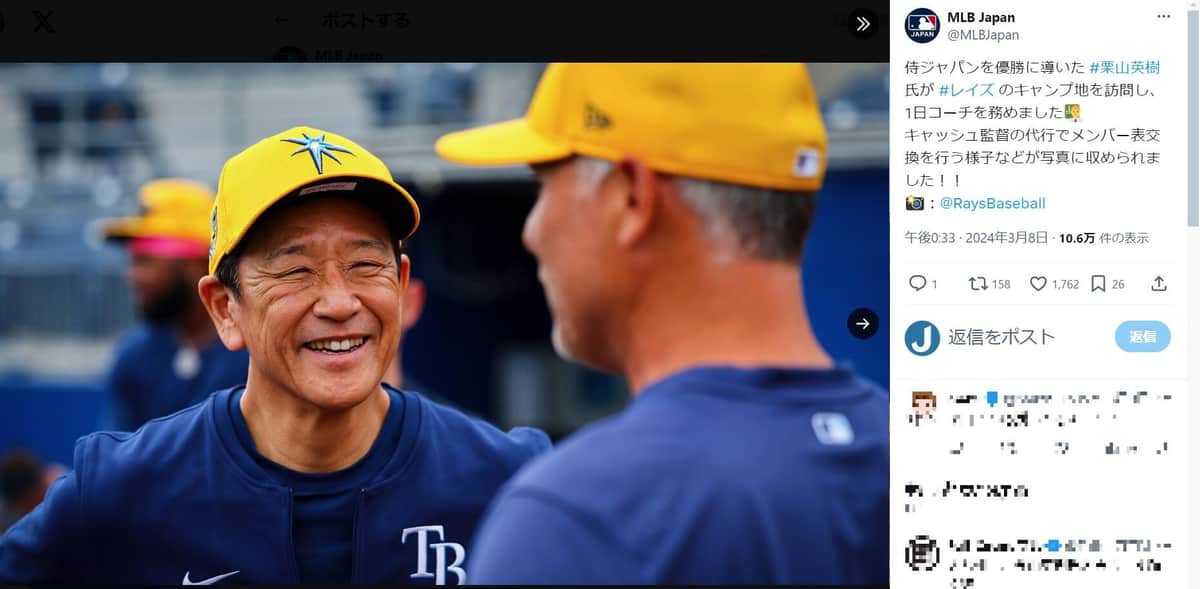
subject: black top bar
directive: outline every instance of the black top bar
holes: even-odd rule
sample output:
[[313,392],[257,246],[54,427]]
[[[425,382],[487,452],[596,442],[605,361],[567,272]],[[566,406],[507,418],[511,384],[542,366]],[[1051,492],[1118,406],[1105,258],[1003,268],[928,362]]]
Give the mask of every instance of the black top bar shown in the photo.
[[888,51],[888,3],[884,0],[788,0],[711,3],[644,0],[637,2],[450,2],[432,3],[374,2],[329,2],[322,4],[244,0],[237,2],[83,2],[7,0],[0,5],[0,62],[105,61],[136,62],[407,61],[487,62],[606,61],[744,61],[887,62]]

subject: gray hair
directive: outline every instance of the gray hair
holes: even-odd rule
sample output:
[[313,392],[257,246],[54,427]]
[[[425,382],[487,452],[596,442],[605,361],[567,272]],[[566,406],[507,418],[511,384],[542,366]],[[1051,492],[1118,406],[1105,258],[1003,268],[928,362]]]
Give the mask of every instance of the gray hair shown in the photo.
[[[714,242],[733,249],[734,253],[762,259],[792,261],[799,260],[815,212],[816,194],[812,192],[787,191],[761,188],[682,176],[673,176],[681,196],[701,219],[709,238]],[[616,165],[609,160],[579,156],[579,181],[587,187],[580,192],[589,193]]]

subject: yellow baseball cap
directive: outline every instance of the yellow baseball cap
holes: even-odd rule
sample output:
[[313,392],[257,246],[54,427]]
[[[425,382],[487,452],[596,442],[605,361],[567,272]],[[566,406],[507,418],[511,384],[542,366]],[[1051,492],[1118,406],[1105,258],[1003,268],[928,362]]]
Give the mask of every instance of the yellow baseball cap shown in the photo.
[[207,185],[192,180],[177,178],[164,178],[148,182],[139,189],[140,215],[109,220],[102,225],[102,232],[106,240],[113,242],[123,242],[139,238],[167,238],[194,242],[201,245],[200,253],[209,241],[208,215],[214,201],[213,191]]
[[627,156],[638,156],[652,169],[667,173],[781,190],[814,191],[821,187],[826,165],[827,136],[819,110],[818,99],[805,64],[696,64],[692,63],[631,64],[554,63],[548,66],[536,89],[525,117],[443,136],[434,146],[438,154],[451,161],[476,165],[534,164],[578,154],[616,161]]
[[384,217],[399,240],[407,239],[418,227],[420,216],[418,206],[408,192],[394,181],[386,164],[355,142],[341,135],[300,125],[263,139],[228,160],[221,171],[215,203],[211,211],[209,272],[214,274],[222,258],[237,246],[255,221],[269,208],[284,198],[319,193],[337,193],[357,197],[370,197],[370,202]]

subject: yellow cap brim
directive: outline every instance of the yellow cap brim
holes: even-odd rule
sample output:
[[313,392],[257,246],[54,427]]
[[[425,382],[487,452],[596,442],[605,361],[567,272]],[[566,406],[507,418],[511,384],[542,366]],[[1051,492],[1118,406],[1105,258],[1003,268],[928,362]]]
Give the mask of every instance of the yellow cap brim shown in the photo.
[[442,157],[450,161],[470,165],[506,165],[542,163],[568,157],[573,153],[570,147],[547,139],[535,132],[529,125],[527,120],[522,118],[507,121],[445,135],[436,142],[435,151]]
[[106,240],[117,241],[121,241],[136,237],[142,237],[147,235],[144,226],[140,218],[132,217],[122,218],[113,219],[103,224],[101,228],[102,235]]
[[114,243],[121,243],[131,239],[140,238],[175,238],[188,240],[207,245],[207,238],[195,231],[192,223],[186,222],[167,222],[139,217],[123,217],[109,220],[100,227],[100,232],[105,240]]

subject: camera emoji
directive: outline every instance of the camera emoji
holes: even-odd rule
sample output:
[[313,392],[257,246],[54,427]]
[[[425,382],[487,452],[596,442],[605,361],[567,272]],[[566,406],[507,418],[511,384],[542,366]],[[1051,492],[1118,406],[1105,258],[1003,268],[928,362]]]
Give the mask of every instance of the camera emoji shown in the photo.
[[924,210],[925,206],[925,198],[916,196],[910,195],[906,197],[905,204],[906,210],[915,211]]

